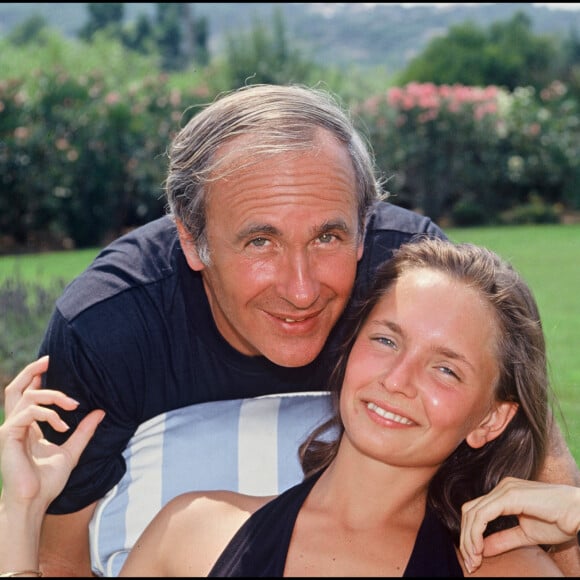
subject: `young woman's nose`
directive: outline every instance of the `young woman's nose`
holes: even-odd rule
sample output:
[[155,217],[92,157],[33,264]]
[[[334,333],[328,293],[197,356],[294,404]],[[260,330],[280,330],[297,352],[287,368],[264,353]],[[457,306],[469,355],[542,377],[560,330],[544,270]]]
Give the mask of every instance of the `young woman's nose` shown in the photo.
[[414,364],[409,355],[402,353],[396,361],[384,374],[381,379],[381,383],[386,390],[395,393],[400,393],[407,397],[412,397],[416,396],[417,392],[414,368]]

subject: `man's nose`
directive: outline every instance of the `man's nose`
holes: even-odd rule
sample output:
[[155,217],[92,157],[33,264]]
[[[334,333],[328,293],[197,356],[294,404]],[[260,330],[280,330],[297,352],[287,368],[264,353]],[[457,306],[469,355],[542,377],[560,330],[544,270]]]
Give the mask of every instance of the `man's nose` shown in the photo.
[[289,253],[282,262],[281,269],[282,271],[278,273],[278,285],[281,296],[297,308],[306,309],[314,304],[318,298],[320,293],[320,281],[317,274],[317,268],[310,260],[306,252],[297,252]]

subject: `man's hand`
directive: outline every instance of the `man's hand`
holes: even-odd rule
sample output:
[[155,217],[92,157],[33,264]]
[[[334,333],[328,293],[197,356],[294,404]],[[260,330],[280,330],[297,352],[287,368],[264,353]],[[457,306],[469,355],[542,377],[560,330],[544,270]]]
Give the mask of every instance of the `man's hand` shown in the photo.
[[[479,567],[483,556],[493,556],[521,546],[562,544],[576,540],[576,535],[580,527],[580,488],[568,485],[554,484],[510,478],[505,478],[492,492],[464,504],[462,511],[462,522],[460,542],[460,551],[468,569],[471,573]],[[484,539],[483,535],[488,522],[502,515],[517,515],[519,522],[518,526],[492,534]]]

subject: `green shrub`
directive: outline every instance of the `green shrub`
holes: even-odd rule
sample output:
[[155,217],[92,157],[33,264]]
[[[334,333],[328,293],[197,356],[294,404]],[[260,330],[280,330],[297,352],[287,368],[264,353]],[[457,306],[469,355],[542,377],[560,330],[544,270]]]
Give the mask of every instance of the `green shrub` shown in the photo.
[[500,223],[507,225],[538,224],[552,224],[559,223],[560,217],[558,210],[553,206],[546,203],[537,195],[531,195],[529,202],[517,206],[512,209],[501,213],[500,218]]
[[0,384],[5,385],[27,364],[33,361],[40,345],[39,341],[43,334],[57,298],[61,294],[65,284],[65,280],[59,278],[51,280],[49,284],[26,281],[18,276],[4,278],[0,280],[0,359],[2,363],[0,367]]
[[[413,83],[400,87],[392,87],[383,93],[371,96],[354,109],[372,144],[377,161],[395,203],[417,210],[438,221],[445,217],[457,216],[459,225],[497,222],[501,214],[526,203],[532,193],[537,194],[547,205],[562,204],[572,209],[580,207],[580,191],[577,185],[580,174],[580,107],[562,82],[556,81],[538,93],[530,88],[518,88],[511,93],[493,86],[483,87]],[[543,211],[544,219],[550,219],[549,211]]]
[[22,79],[0,83],[0,145],[0,231],[22,245],[35,245],[40,237],[50,236],[68,241],[69,246],[81,248],[99,245],[123,232],[125,228],[139,225],[161,215],[164,211],[163,184],[166,174],[166,148],[183,121],[183,110],[208,99],[205,91],[184,93],[176,89],[168,90],[166,76],[153,75],[120,90],[109,89],[107,80],[98,72],[77,78],[63,71],[54,70],[36,72],[36,85],[42,88],[33,99],[27,92],[28,80]]
[[451,211],[451,215],[452,223],[457,227],[464,227],[484,225],[489,221],[489,216],[484,207],[476,200],[466,198],[458,201],[453,207]]

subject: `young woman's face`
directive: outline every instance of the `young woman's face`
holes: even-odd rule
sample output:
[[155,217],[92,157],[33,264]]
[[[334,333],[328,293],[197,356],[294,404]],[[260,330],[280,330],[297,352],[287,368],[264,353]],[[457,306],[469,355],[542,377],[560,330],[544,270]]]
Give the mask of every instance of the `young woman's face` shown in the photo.
[[341,412],[347,439],[362,452],[388,464],[423,467],[436,467],[475,429],[480,428],[494,408],[494,388],[498,379],[496,318],[491,306],[474,290],[438,271],[422,268],[406,272],[380,300],[361,329],[349,357],[341,397]]

